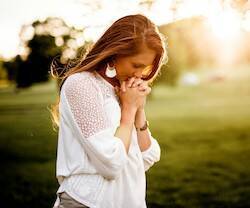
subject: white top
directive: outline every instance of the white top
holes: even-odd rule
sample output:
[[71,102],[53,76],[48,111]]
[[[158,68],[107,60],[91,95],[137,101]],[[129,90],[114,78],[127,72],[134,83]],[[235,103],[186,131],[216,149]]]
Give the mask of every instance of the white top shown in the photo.
[[58,193],[65,191],[73,198],[83,204],[92,208],[146,208],[145,196],[146,188],[145,171],[149,169],[155,162],[160,160],[160,148],[158,142],[152,137],[150,132],[151,144],[147,151],[141,152],[137,141],[137,134],[134,126],[128,154],[121,139],[114,136],[116,129],[120,124],[121,110],[118,98],[114,91],[114,87],[96,72],[81,72],[70,75],[63,84],[60,94],[59,112],[60,122],[58,136],[58,143],[56,167],[56,176],[60,185],[57,191],[57,199],[53,207],[58,207],[59,201]]

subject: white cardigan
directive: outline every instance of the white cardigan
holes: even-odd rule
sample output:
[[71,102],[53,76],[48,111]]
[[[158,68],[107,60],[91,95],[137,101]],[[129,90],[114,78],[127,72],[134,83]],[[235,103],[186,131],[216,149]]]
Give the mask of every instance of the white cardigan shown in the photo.
[[160,160],[160,148],[158,143],[151,135],[150,130],[151,146],[145,151],[141,153],[137,140],[137,134],[134,126],[131,141],[128,154],[121,139],[114,136],[116,129],[120,125],[121,110],[118,97],[115,93],[113,86],[96,72],[80,72],[69,76],[64,83],[60,92],[59,115],[60,121],[58,137],[57,159],[56,164],[56,176],[60,185],[57,191],[57,199],[53,207],[58,207],[59,201],[58,193],[65,191],[73,198],[83,204],[91,208],[146,208],[145,198],[146,186],[145,171],[149,169],[155,162]]

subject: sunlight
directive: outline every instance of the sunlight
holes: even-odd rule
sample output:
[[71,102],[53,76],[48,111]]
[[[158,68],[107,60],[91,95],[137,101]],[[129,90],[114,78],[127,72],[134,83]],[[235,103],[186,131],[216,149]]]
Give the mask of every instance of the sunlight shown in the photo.
[[179,15],[178,13],[179,18],[187,18],[193,16],[202,15],[206,14],[207,11],[209,7],[207,6],[212,2],[208,0],[197,1],[199,0],[192,0],[190,1],[183,1],[183,3],[179,5],[178,11]]
[[250,11],[248,12],[246,12],[245,16],[242,22],[242,25],[243,29],[249,32],[250,32]]
[[150,11],[144,11],[151,20],[155,22],[154,23],[158,25],[165,24],[166,24],[172,21],[173,19],[173,13],[171,10],[171,1],[159,0],[157,1],[155,1]]
[[[14,57],[17,53],[20,42],[19,37],[20,29],[23,24],[29,24],[35,20],[47,19],[45,17],[54,16],[63,19],[69,26],[73,26],[80,30],[84,29],[81,37],[77,38],[77,45],[81,45],[85,41],[96,41],[109,25],[115,20],[122,16],[137,13],[141,13],[147,16],[158,25],[167,24],[176,20],[190,17],[200,15],[207,17],[209,26],[218,40],[223,42],[228,41],[237,40],[241,28],[250,32],[250,20],[249,13],[242,21],[240,15],[235,12],[231,7],[222,8],[222,0],[178,0],[174,1],[166,0],[154,0],[149,10],[147,6],[143,7],[139,5],[140,0],[101,0],[89,1],[89,5],[97,10],[93,10],[84,4],[82,0],[49,0],[37,1],[27,0],[23,1],[13,0],[12,8],[8,6],[8,0],[3,0],[6,12],[0,14],[0,21],[4,32],[0,36],[0,56],[6,57]],[[61,31],[54,28],[48,28],[56,37],[60,36]],[[36,34],[42,33],[47,28],[36,28]],[[55,44],[59,46],[63,44],[61,39],[57,38]],[[24,8],[30,8],[28,13],[20,13]],[[101,4],[100,8],[94,2]],[[9,13],[14,14],[9,17]],[[32,31],[26,35],[31,35]],[[74,45],[76,43],[69,43]]]
[[210,24],[212,31],[215,36],[216,37],[222,41],[226,41],[224,42],[231,41],[235,41],[239,37],[241,30],[241,16],[232,9],[228,8],[225,10],[223,10],[216,15],[208,15],[208,23]]

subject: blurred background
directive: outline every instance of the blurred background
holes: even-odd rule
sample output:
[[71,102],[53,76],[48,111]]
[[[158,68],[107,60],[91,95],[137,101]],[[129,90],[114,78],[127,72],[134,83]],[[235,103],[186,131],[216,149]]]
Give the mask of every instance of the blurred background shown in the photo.
[[58,185],[55,175],[57,136],[57,131],[53,129],[49,110],[51,105],[56,102],[58,82],[52,78],[49,72],[50,63],[55,56],[60,56],[61,64],[80,55],[117,19],[128,14],[142,13],[156,23],[160,31],[165,37],[169,61],[162,66],[161,73],[154,83],[152,92],[147,102],[146,112],[153,136],[158,139],[162,150],[161,161],[147,172],[147,202],[149,208],[168,207],[250,207],[250,168],[249,164],[250,154],[250,0],[244,0],[87,0],[21,0],[0,0],[0,23],[1,27],[0,40],[0,155],[1,167],[0,183],[1,207],[52,207],[55,199]]

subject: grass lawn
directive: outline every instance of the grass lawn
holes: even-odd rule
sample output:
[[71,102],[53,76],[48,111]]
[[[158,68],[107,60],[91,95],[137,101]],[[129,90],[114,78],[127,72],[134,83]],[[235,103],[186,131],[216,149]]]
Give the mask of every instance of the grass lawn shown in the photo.
[[[181,86],[174,88],[157,85],[153,87],[152,96],[148,101],[146,110],[152,134],[159,141],[162,150],[161,161],[154,165],[147,173],[147,199],[148,207],[186,207],[190,208],[205,207],[250,207],[250,167],[249,163],[250,153],[250,71],[246,68],[239,68],[230,74],[224,82],[203,83],[195,87],[185,87]],[[12,88],[0,89],[0,159],[2,166],[0,181],[2,187],[0,193],[2,198],[1,207],[16,207],[20,208],[39,207],[51,207],[55,199],[55,193],[58,187],[55,175],[55,168],[57,133],[53,131],[47,107],[56,99],[55,83],[38,84],[27,90],[15,94]]]

